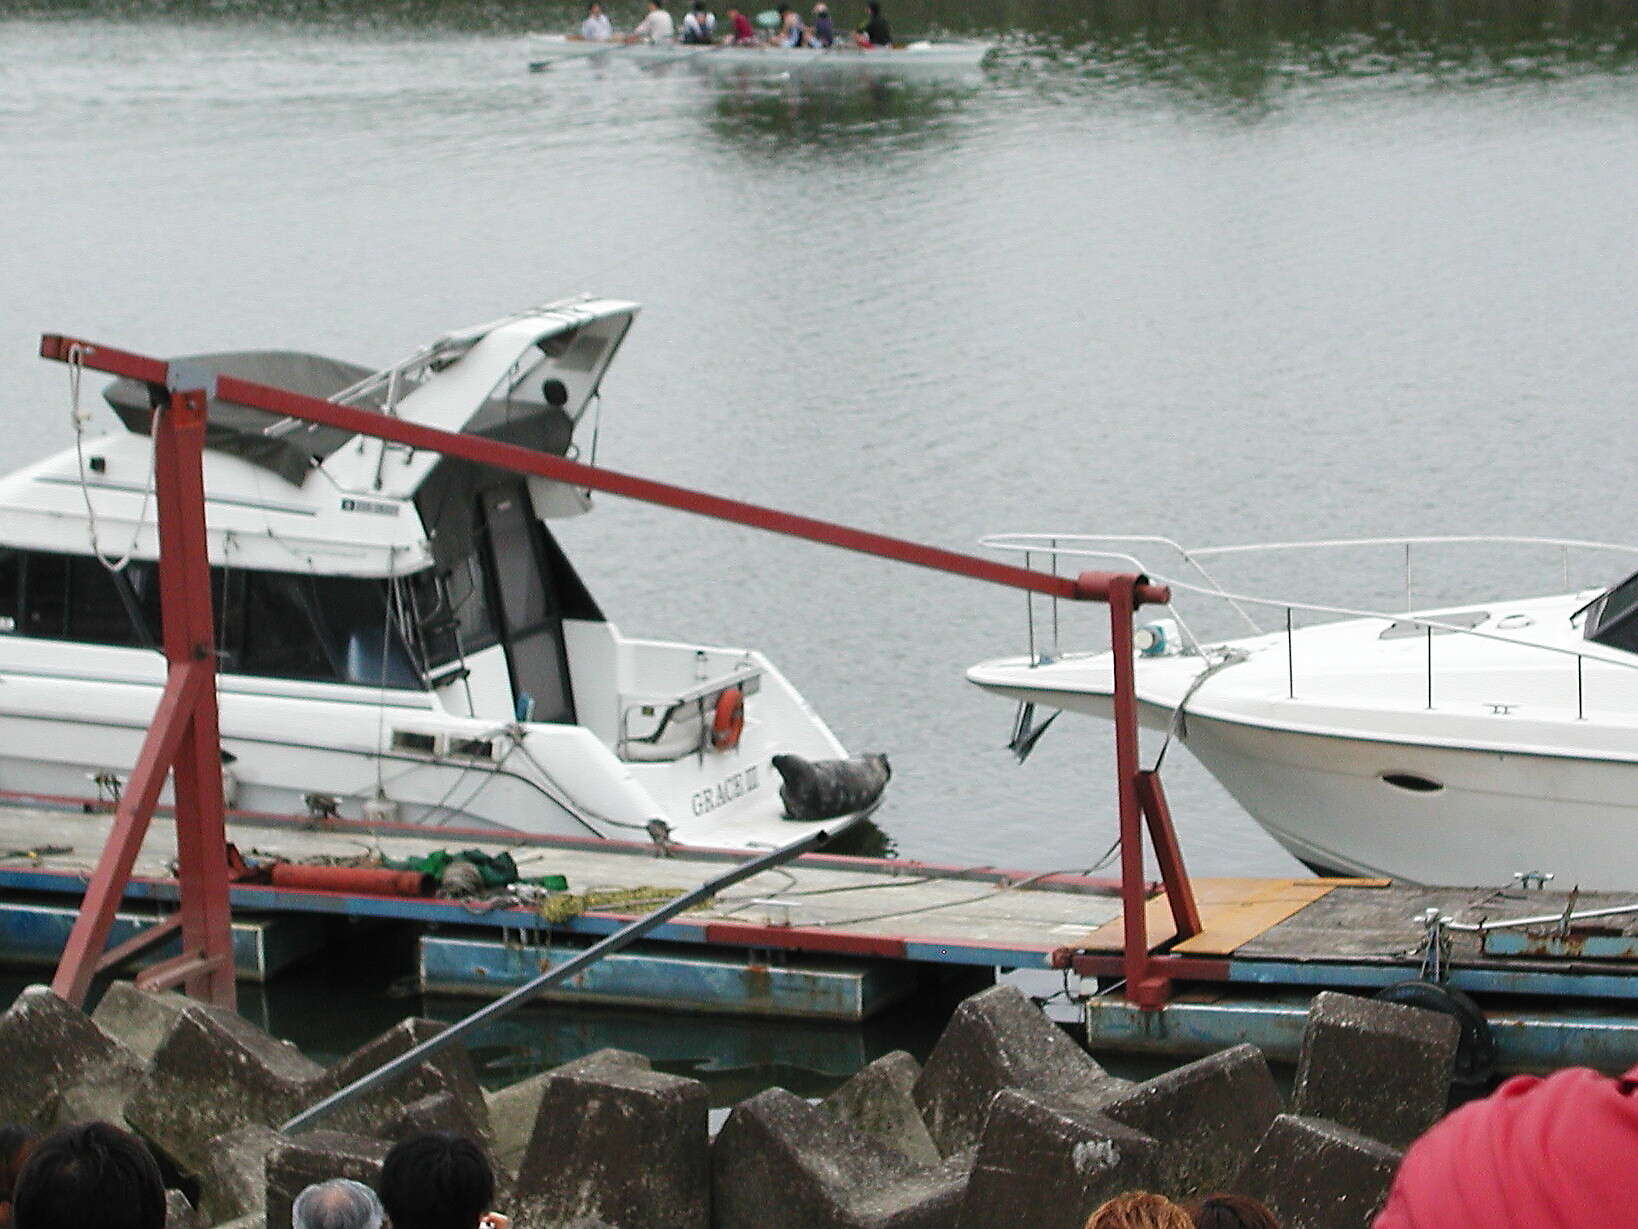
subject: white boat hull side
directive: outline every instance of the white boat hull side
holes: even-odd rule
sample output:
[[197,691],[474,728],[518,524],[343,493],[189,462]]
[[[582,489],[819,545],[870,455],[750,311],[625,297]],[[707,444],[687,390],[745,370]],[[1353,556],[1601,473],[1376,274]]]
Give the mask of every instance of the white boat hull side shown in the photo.
[[[1614,890],[1638,888],[1638,762],[1500,749],[1477,749],[1304,732],[1204,715],[1190,708],[1184,743],[1250,816],[1294,856],[1319,868],[1426,883],[1508,884],[1517,870],[1551,870],[1557,884]],[[1029,670],[1018,659],[975,666],[968,677],[986,689],[1009,698],[1109,719],[1108,657],[1099,654],[1076,667],[1076,687],[1065,688],[1062,669]],[[1165,693],[1179,695],[1183,677],[1199,668],[1197,658],[1142,661],[1139,682],[1165,674]],[[1164,731],[1172,724],[1172,706],[1152,699],[1139,701],[1140,723],[1150,731]],[[1383,774],[1410,775],[1442,786],[1436,791],[1418,792],[1387,783]]]
[[[1638,887],[1638,763],[1409,745],[1268,729],[1191,715],[1186,745],[1250,814],[1293,855],[1320,867],[1427,883],[1507,885],[1517,870],[1551,870],[1557,885],[1616,890]],[[1437,791],[1415,792],[1386,782],[1383,774],[1407,774],[1441,784]]]

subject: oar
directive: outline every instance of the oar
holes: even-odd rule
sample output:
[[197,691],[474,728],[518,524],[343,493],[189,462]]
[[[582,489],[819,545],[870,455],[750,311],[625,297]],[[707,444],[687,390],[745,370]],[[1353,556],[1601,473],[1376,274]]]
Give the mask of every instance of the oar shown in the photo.
[[[611,41],[595,46],[593,50],[568,58],[568,63],[578,62],[587,63],[634,44]],[[529,72],[543,72],[564,61],[560,57],[529,61]],[[583,43],[592,41],[578,38],[564,41]]]
[[659,66],[668,65],[728,46],[727,42],[714,43],[698,45],[686,45],[687,49],[675,55],[666,58],[650,61],[640,66],[642,70],[647,71]]

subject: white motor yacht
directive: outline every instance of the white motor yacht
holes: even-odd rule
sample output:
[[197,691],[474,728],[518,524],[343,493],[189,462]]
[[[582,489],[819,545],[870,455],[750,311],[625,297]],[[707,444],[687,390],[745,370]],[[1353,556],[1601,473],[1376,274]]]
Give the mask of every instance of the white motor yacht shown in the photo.
[[[1173,586],[1174,605],[1191,594],[1231,601],[1250,621],[1276,630],[1203,644],[1175,612],[1140,611],[1134,679],[1143,723],[1180,739],[1254,819],[1294,855],[1319,872],[1382,875],[1420,883],[1507,884],[1519,872],[1549,872],[1559,886],[1622,890],[1638,886],[1638,574],[1607,588],[1397,613],[1227,592],[1200,565],[1232,553],[1390,545],[1408,558],[1412,544],[1487,542],[1638,554],[1627,547],[1543,539],[1379,539],[1186,550],[1162,539],[1078,538],[1072,535],[1006,535],[990,544],[1078,560],[1081,567],[1132,567]],[[979,686],[1031,706],[1109,716],[1113,676],[1110,653],[1039,651],[975,665],[967,676]],[[1128,552],[1135,541],[1166,545],[1197,571],[1160,576]],[[1025,743],[1040,730],[1028,709],[1018,727]]]
[[[588,492],[212,401],[204,469],[219,655],[220,724],[228,804],[235,810],[644,840],[741,849],[783,845],[821,822],[836,831],[869,807],[861,798],[847,815],[788,817],[776,767],[845,756],[837,739],[775,666],[753,649],[630,638],[609,621],[558,544],[551,523],[589,508]],[[130,774],[164,682],[148,389],[121,379],[104,391],[123,429],[85,438],[76,384],[77,446],[0,479],[0,792],[65,800],[112,800]],[[576,298],[446,335],[383,371],[306,354],[261,351],[190,356],[189,364],[439,427],[576,457],[594,398],[639,309],[631,302]]]

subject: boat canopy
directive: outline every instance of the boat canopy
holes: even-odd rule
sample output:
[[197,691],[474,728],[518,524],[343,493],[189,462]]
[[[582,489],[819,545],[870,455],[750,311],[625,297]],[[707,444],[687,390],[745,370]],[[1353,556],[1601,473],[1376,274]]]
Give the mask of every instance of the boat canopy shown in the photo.
[[[352,436],[348,431],[314,425],[298,439],[268,435],[268,429],[282,420],[280,416],[213,396],[207,404],[207,447],[239,456],[280,476],[293,485],[302,486],[310,469],[344,445]],[[316,355],[287,351],[243,351],[192,355],[171,359],[250,381],[328,399],[373,374],[369,368]],[[153,414],[148,385],[122,377],[106,387],[103,395],[129,432],[150,434]]]
[[[576,298],[546,305],[442,336],[392,366],[380,370],[317,355],[287,351],[224,352],[186,356],[182,361],[235,377],[402,418],[449,431],[467,431],[562,455],[638,310],[637,303]],[[208,404],[207,447],[241,457],[300,488],[315,467],[322,465],[355,438],[350,432],[273,414],[214,397]],[[147,385],[120,378],[103,394],[129,431],[149,434],[153,415]],[[437,458],[407,454],[395,465],[373,462],[373,488],[407,498],[427,476]],[[336,475],[345,490],[353,485],[348,476]],[[374,456],[382,449],[371,441]]]

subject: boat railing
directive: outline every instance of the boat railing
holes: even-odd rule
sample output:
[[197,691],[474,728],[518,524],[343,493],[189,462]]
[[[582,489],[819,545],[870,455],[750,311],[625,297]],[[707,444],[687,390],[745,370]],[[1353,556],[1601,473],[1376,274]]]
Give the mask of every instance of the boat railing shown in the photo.
[[[1381,619],[1422,633],[1426,643],[1425,690],[1427,709],[1435,708],[1435,635],[1453,635],[1503,644],[1519,650],[1553,654],[1574,660],[1577,720],[1586,718],[1585,661],[1622,669],[1638,669],[1638,659],[1583,648],[1521,640],[1517,636],[1411,611],[1416,546],[1480,545],[1545,547],[1560,551],[1562,590],[1571,590],[1571,552],[1584,551],[1638,556],[1638,546],[1581,539],[1503,535],[1437,535],[1286,541],[1191,548],[1161,535],[1006,534],[984,536],[980,542],[990,549],[1025,554],[1026,566],[1038,555],[1049,556],[1054,574],[1060,558],[1118,560],[1174,591],[1226,602],[1257,636],[1284,633],[1289,697],[1296,698],[1298,678],[1294,635],[1297,613],[1339,618]],[[1395,611],[1233,591],[1216,581],[1205,562],[1241,554],[1354,549],[1374,547],[1402,550],[1406,610]],[[1045,663],[1060,655],[1060,623],[1055,598],[1050,620],[1051,650],[1042,649],[1036,627],[1036,606],[1031,594],[1028,611],[1030,660]],[[1174,552],[1193,574],[1193,579],[1156,572],[1130,551],[1115,547],[1159,547]],[[1177,610],[1175,600],[1166,606],[1184,641],[1184,651],[1206,658],[1215,650],[1201,639]],[[1267,628],[1250,613],[1255,608],[1282,612],[1283,627]]]
[[[661,761],[679,760],[706,750],[711,736],[711,711],[719,696],[736,687],[744,697],[760,691],[763,671],[759,666],[742,666],[686,690],[659,696],[621,696],[617,754],[622,760]],[[652,725],[646,734],[633,734],[632,728],[633,717],[652,718]],[[684,721],[693,727],[688,736],[667,742],[667,736]]]

